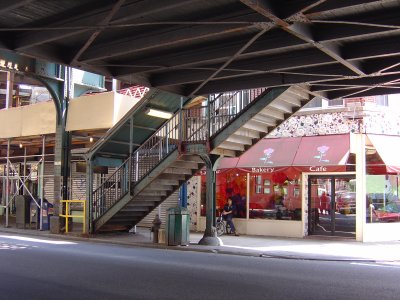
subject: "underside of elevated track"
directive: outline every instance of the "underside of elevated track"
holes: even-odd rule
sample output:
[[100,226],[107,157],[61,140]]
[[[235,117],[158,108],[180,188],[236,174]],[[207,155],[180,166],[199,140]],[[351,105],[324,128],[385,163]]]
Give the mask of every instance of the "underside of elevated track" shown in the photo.
[[[400,33],[400,3],[396,0],[263,0],[220,0],[216,1],[192,0],[144,1],[130,0],[82,0],[78,1],[22,0],[7,0],[0,3],[0,50],[4,53],[17,54],[71,66],[120,79],[126,82],[155,87],[187,96],[201,95],[231,90],[261,87],[288,86],[303,83],[309,84],[311,93],[329,98],[347,97],[396,93],[399,87],[400,50],[398,44]],[[29,66],[19,66],[20,70],[29,72]],[[7,68],[7,60],[1,66]]]

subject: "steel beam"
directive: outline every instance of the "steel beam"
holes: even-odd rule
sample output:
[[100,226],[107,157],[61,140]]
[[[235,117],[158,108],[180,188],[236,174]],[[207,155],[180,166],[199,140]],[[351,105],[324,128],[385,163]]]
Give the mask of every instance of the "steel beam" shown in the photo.
[[0,4],[0,14],[4,14],[10,11],[17,9],[30,3],[34,1],[35,0],[2,0]]
[[[94,8],[92,3],[80,5],[72,9],[65,14],[71,16],[68,18],[64,18],[56,22],[45,25],[48,28],[41,28],[45,30],[37,30],[38,32],[34,33],[30,32],[19,36],[14,43],[14,49],[20,50],[69,37],[83,33],[89,30],[87,27],[102,20],[107,14],[108,10],[112,7],[113,1],[107,0],[95,6]],[[71,28],[69,29],[60,30],[61,25],[65,28]],[[71,27],[81,27],[78,29],[74,29]]]
[[156,48],[167,47],[172,47],[178,44],[190,41],[194,43],[195,42],[206,38],[217,37],[231,33],[235,33],[248,30],[257,26],[255,25],[239,25],[206,26],[199,26],[183,29],[178,27],[174,30],[162,31],[158,33],[154,33],[149,36],[140,39],[128,40],[124,39],[115,41],[110,45],[109,43],[93,47],[89,50],[81,57],[81,61],[86,63],[104,59],[133,53],[141,51],[149,51]]
[[70,64],[73,64],[77,62],[82,54],[86,51],[95,40],[97,37],[105,28],[104,26],[108,24],[116,13],[120,10],[121,6],[125,3],[126,0],[118,0],[114,5],[110,11],[106,16],[105,18],[101,20],[98,24],[101,28],[93,32],[82,47],[79,49],[72,59],[71,58]]

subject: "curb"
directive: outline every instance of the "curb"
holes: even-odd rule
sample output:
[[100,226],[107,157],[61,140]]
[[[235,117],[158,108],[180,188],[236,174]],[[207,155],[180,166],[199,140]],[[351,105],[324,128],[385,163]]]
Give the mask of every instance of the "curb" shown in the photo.
[[312,257],[305,255],[289,255],[278,253],[266,253],[253,251],[249,250],[245,252],[243,251],[230,251],[224,248],[224,246],[203,246],[195,244],[190,244],[187,246],[170,246],[163,244],[159,244],[135,242],[116,241],[93,237],[83,237],[71,235],[57,234],[45,233],[34,230],[31,232],[21,232],[17,229],[12,229],[0,228],[0,233],[17,234],[27,236],[33,236],[51,239],[65,239],[79,242],[96,243],[106,245],[116,245],[128,247],[132,247],[149,248],[163,250],[167,250],[184,251],[205,253],[214,254],[231,255],[249,257],[267,258],[276,259],[294,260],[313,261],[340,262],[361,262],[368,263],[391,262],[399,262],[400,260],[389,260],[375,259],[347,257]]

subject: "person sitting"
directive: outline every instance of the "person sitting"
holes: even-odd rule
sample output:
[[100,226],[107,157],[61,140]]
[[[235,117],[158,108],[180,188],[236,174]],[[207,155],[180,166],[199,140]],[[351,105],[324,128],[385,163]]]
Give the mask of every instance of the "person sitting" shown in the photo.
[[224,219],[230,227],[230,233],[232,233],[236,235],[237,237],[240,234],[236,233],[235,227],[232,220],[233,220],[233,213],[236,209],[232,202],[232,198],[228,198],[223,210],[222,214]]

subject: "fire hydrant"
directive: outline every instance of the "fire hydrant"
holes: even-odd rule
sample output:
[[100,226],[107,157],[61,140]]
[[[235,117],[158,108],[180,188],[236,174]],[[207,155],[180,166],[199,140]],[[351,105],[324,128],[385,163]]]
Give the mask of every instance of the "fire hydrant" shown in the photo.
[[158,214],[156,214],[156,215],[152,223],[153,223],[152,230],[151,230],[153,233],[153,243],[158,243],[159,241],[158,237],[159,233],[159,229],[160,229],[162,223],[160,218]]

